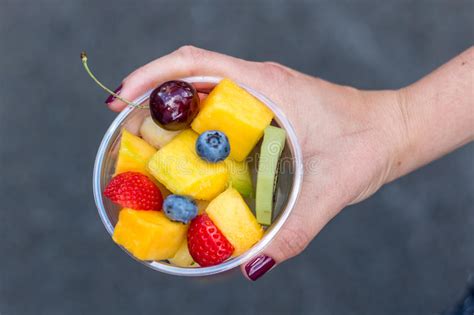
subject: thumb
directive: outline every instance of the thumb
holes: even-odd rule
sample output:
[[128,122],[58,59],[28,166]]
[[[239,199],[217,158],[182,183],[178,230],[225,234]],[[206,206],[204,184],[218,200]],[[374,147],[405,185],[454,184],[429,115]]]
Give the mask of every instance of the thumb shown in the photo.
[[326,224],[335,216],[338,211],[334,208],[327,206],[312,192],[305,192],[303,188],[300,199],[296,207],[291,214],[276,237],[260,254],[253,258],[244,265],[241,266],[241,270],[246,277],[253,281],[258,279],[271,269],[281,263],[301,253]]

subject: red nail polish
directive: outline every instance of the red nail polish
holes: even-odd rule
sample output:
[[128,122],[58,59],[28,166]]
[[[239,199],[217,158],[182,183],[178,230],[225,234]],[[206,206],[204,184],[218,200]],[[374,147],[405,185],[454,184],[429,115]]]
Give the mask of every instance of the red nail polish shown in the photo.
[[[113,102],[116,98],[114,95],[109,95],[105,102],[107,104],[109,104]],[[119,87],[114,90],[114,93],[119,94],[120,94],[120,93],[122,89],[122,83]]]
[[275,261],[271,257],[264,255],[259,255],[246,264],[245,269],[246,272],[248,277],[253,281],[254,281],[261,277],[275,265]]

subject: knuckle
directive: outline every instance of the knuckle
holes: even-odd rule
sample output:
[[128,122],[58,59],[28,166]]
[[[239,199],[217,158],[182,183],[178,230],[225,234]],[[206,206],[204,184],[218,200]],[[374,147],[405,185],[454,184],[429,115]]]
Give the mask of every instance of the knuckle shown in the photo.
[[275,80],[281,83],[287,82],[288,80],[293,78],[296,77],[296,72],[293,70],[279,63],[271,61],[266,61],[268,62],[263,62],[264,71],[271,77]]
[[281,64],[277,62],[271,61],[265,61],[264,63],[267,67],[272,69],[273,68],[279,69],[286,68],[286,67]]
[[189,62],[190,61],[192,62],[198,59],[203,56],[205,51],[201,49],[191,45],[187,45],[180,47],[176,52],[180,57]]
[[190,45],[184,45],[177,49],[177,51],[178,53],[186,55],[192,53],[193,50],[198,49],[194,46]]
[[190,45],[186,45],[179,48],[176,52],[177,56],[181,63],[187,70],[190,76],[197,75],[196,71],[199,67],[199,65],[203,63],[204,59],[207,58],[208,51]]
[[292,70],[285,66],[279,63],[271,61],[268,61],[263,63],[267,71],[276,73],[282,75],[292,75]]
[[295,230],[291,229],[292,230],[286,230],[286,233],[283,233],[280,237],[280,244],[279,248],[281,255],[286,258],[290,258],[296,256],[302,252],[307,246],[311,238],[308,233],[303,230],[299,229]]

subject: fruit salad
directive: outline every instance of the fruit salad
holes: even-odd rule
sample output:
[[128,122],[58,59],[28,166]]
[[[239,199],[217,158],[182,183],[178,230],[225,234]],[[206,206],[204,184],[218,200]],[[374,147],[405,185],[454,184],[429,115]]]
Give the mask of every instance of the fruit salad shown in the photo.
[[[150,261],[163,261],[182,268],[191,268],[213,266],[244,253],[260,241],[275,216],[274,209],[275,191],[280,157],[286,141],[285,131],[273,124],[273,112],[256,98],[230,79],[223,79],[206,95],[198,93],[194,86],[184,81],[174,80],[163,83],[151,93],[148,107],[150,113],[144,119],[136,135],[126,129],[122,130],[114,174],[105,187],[103,195],[120,208],[112,239],[139,260]],[[258,165],[256,172],[251,172],[248,158],[252,151],[257,159],[252,165]],[[131,106],[142,107],[120,98]],[[92,75],[85,62],[86,70]]]

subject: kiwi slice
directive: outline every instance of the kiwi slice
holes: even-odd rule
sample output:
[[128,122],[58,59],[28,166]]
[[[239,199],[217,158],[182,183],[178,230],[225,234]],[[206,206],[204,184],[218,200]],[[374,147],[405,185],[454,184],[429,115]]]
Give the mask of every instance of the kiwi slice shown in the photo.
[[263,225],[270,225],[272,221],[273,198],[277,180],[277,170],[280,157],[285,144],[286,132],[280,128],[272,126],[268,126],[264,131],[264,135],[260,153],[257,176],[256,197],[256,216],[259,223]]

